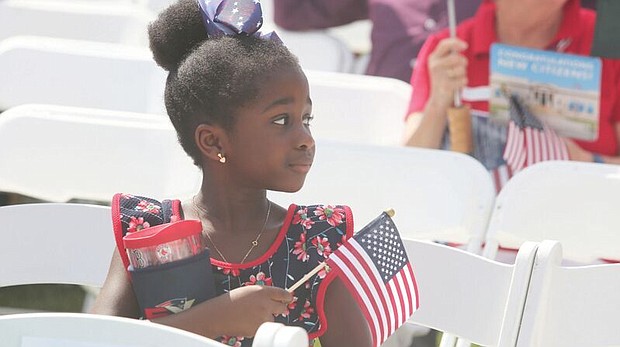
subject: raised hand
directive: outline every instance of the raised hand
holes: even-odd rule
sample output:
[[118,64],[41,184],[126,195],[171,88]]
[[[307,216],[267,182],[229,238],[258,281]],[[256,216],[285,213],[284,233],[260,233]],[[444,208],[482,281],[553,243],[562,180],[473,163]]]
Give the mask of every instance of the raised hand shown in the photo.
[[439,42],[436,48],[429,56],[428,61],[431,89],[429,101],[439,107],[444,108],[451,107],[455,92],[467,85],[467,60],[460,52],[467,48],[467,43],[457,38],[448,38]]

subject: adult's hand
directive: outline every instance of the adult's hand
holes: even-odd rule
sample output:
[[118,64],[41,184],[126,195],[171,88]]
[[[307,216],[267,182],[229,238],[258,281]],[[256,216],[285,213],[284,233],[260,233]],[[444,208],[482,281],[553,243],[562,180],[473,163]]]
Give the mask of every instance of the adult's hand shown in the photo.
[[453,102],[455,92],[467,85],[467,59],[460,53],[468,47],[467,43],[457,38],[448,38],[439,42],[434,51],[429,55],[428,62],[428,68],[430,76],[430,83],[431,90],[428,102],[439,108],[447,108],[451,106]]

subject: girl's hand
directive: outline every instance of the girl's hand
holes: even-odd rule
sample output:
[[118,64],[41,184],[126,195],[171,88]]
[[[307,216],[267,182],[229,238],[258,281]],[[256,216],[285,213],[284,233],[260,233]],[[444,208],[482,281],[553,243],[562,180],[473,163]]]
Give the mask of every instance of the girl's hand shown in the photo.
[[213,304],[217,305],[221,308],[218,319],[221,324],[221,335],[253,337],[261,323],[274,321],[274,317],[285,312],[289,303],[293,300],[292,294],[281,288],[268,286],[251,285],[237,288],[225,294],[213,299]]
[[429,55],[428,64],[431,88],[429,101],[439,108],[446,108],[451,106],[453,102],[455,92],[467,85],[467,59],[460,53],[468,47],[466,42],[456,38],[448,38],[439,42],[434,51]]

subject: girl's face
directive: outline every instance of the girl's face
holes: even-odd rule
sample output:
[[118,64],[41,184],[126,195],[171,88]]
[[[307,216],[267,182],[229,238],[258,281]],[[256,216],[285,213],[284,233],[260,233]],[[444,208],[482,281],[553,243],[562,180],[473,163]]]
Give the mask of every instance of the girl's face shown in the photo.
[[312,106],[309,94],[309,87],[305,75],[299,69],[290,69],[278,73],[265,81],[255,101],[237,110],[233,128],[228,134],[228,144],[226,151],[229,178],[236,180],[238,184],[250,188],[295,192],[301,188],[313,161],[315,150],[315,143],[310,130]]

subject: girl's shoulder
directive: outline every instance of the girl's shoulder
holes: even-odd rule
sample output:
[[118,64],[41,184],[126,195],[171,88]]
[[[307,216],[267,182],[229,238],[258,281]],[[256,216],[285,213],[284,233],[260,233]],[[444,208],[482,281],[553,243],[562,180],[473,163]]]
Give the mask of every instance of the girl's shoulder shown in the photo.
[[292,216],[289,221],[289,230],[294,229],[306,234],[315,235],[327,232],[331,230],[337,231],[347,238],[353,234],[354,226],[353,215],[350,207],[346,205],[326,204],[304,205],[298,205],[292,204],[289,208],[289,212]]

